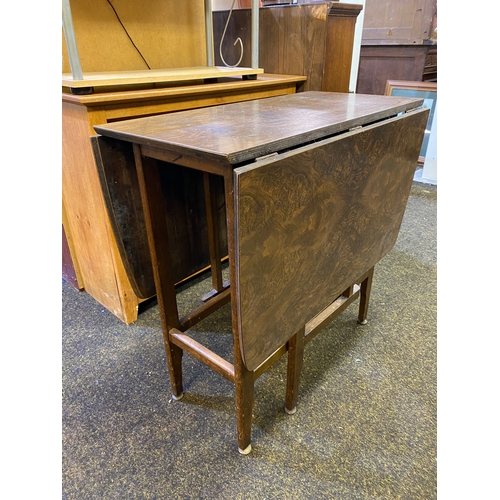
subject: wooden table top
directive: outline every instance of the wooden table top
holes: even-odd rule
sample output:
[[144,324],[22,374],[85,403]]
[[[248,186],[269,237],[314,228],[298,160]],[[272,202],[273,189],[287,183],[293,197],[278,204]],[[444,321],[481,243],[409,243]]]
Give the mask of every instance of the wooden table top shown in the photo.
[[213,158],[235,165],[269,153],[280,151],[392,116],[405,111],[419,107],[423,104],[423,99],[386,96],[323,92],[311,91],[243,102],[128,120],[93,127],[98,134],[136,143],[157,147],[182,154],[195,151],[202,157]]

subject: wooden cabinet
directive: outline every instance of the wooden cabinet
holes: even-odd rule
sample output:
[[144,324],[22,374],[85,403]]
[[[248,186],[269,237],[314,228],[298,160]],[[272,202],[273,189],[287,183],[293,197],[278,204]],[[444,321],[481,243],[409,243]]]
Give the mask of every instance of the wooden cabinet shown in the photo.
[[379,94],[383,96],[387,80],[397,80],[422,81],[428,52],[436,44],[432,37],[432,29],[436,14],[436,0],[367,0],[365,10],[356,93]]
[[[299,4],[259,8],[259,65],[267,73],[302,75],[308,77],[303,90],[319,90],[337,92],[349,92],[349,85],[356,19],[362,9],[361,5],[330,1]],[[240,44],[233,45],[236,39],[241,38],[244,49],[241,65],[245,66],[249,64],[251,42],[249,29],[251,13],[249,9],[233,10],[223,41],[221,50],[224,60],[229,64],[234,64],[240,59]],[[225,11],[213,12],[214,28],[215,58],[216,64],[223,64],[219,52],[220,44],[229,12]]]

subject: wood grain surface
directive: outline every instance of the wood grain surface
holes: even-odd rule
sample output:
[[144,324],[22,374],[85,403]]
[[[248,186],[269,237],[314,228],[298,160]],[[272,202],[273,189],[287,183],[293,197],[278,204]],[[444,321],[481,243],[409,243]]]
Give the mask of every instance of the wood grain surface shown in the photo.
[[[155,295],[155,285],[144,215],[133,152],[131,143],[94,135],[91,139],[108,215],[127,274],[134,291],[139,298],[145,299]],[[166,222],[170,247],[170,256],[173,272],[173,278],[176,284],[210,265],[210,258],[204,190],[203,175],[199,172],[174,165],[163,164],[159,174],[164,201]],[[227,254],[227,233],[225,223],[225,210],[222,178],[213,178],[214,216],[218,229],[219,240],[218,244],[223,258]]]
[[203,66],[204,67],[177,68],[165,69],[104,72],[83,72],[83,79],[74,79],[71,73],[62,73],[62,86],[71,88],[86,87],[90,86],[95,87],[125,86],[152,83],[162,83],[179,82],[208,79],[225,78],[238,75],[254,75],[263,73],[263,69],[218,67],[213,66],[209,67]]
[[[259,65],[268,73],[292,74],[308,76],[303,90],[320,90],[342,92],[348,92],[356,17],[362,9],[361,5],[332,2],[317,2],[305,4],[282,5],[259,9]],[[241,52],[240,44],[233,43],[240,37],[244,48],[241,66],[251,66],[251,10],[247,9],[239,9],[232,12],[221,47],[221,41],[230,11],[213,11],[215,51],[215,64],[223,65],[221,55],[228,64],[234,64],[239,60]]]
[[[325,63],[325,44],[328,12],[331,4],[326,3],[286,6],[259,9],[259,66],[269,73],[307,75],[305,90],[321,90],[323,67]],[[228,64],[234,64],[239,60],[241,48],[239,43],[233,45],[238,36],[243,42],[243,58],[240,64],[244,66],[251,66],[251,9],[246,9],[233,10],[221,47],[220,46],[229,13],[228,11],[213,11],[215,55],[215,63],[219,65],[223,64],[220,54]]]
[[253,370],[317,314],[327,306],[390,251],[396,240],[408,198],[429,110],[419,110],[406,115],[375,124],[243,167],[235,169],[237,220],[236,224],[238,299],[242,356],[248,369]]
[[270,153],[287,149],[362,125],[393,116],[400,112],[419,107],[424,99],[324,92],[302,92],[296,94],[224,105],[164,115],[133,119],[94,127],[97,133],[111,137],[141,144],[157,147],[183,155],[195,152],[207,162],[224,160],[230,166]]

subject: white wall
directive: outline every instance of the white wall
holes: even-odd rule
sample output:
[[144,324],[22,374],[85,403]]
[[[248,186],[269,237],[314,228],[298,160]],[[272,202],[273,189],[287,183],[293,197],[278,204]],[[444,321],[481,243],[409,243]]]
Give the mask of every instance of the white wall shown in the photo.
[[437,112],[438,104],[436,101],[436,105],[431,126],[431,131],[425,157],[421,180],[433,184],[437,184]]
[[[212,9],[213,11],[224,10],[230,10],[233,2],[233,0],[212,0]],[[234,7],[238,9],[238,0],[236,0],[235,3]]]

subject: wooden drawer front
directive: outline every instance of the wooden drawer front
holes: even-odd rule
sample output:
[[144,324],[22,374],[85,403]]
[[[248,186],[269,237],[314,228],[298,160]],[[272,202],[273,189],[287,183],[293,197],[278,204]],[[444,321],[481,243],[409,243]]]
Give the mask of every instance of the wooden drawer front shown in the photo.
[[235,169],[236,261],[239,295],[236,303],[239,310],[242,356],[248,369],[253,370],[303,326],[338,297],[344,290],[392,249],[398,235],[414,175],[429,110],[419,110],[353,131]]

